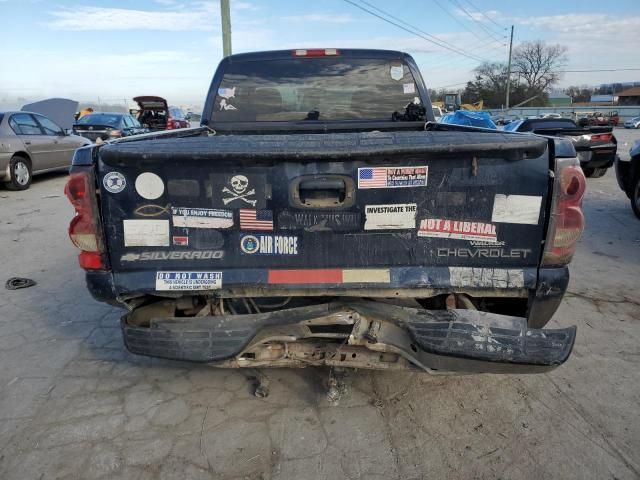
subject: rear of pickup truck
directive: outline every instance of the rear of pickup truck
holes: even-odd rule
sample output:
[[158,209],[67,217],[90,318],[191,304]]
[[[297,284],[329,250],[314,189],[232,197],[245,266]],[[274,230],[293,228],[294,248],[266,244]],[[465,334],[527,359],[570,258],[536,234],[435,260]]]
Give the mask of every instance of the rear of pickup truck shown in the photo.
[[[383,369],[416,369],[431,372],[542,372],[555,368],[569,358],[576,328],[542,329],[557,308],[568,283],[568,265],[584,224],[580,207],[585,183],[570,143],[559,139],[431,125],[422,121],[417,129],[405,111],[408,124],[365,128],[343,125],[332,134],[326,125],[291,127],[292,133],[254,132],[256,124],[240,134],[236,122],[226,133],[221,123],[177,134],[117,142],[77,152],[66,192],[78,212],[70,227],[71,240],[81,249],[80,264],[87,272],[87,285],[96,299],[125,306],[122,327],[126,347],[136,354],[201,362],[224,367],[304,366],[317,365]],[[223,86],[211,106],[233,98],[229,87]]]

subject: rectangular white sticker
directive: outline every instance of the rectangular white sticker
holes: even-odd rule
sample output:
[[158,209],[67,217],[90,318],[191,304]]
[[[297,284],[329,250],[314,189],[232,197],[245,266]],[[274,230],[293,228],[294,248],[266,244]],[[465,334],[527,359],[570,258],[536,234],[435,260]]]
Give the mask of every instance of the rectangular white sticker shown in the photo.
[[365,205],[365,212],[366,218],[364,228],[366,230],[381,230],[404,229],[414,229],[416,225],[416,216],[417,204],[393,204],[389,205]]
[[186,290],[209,290],[220,289],[222,285],[222,272],[156,272],[156,278],[155,287],[157,291]]
[[452,220],[436,218],[421,219],[417,235],[421,237],[446,238],[455,239],[493,242],[497,242],[497,235],[495,225],[489,223]]
[[234,223],[233,218],[233,212],[230,210],[197,208],[184,208],[172,207],[173,223],[174,227],[199,228],[216,228],[223,229],[232,227]]
[[415,93],[415,84],[413,83],[407,83],[403,84],[403,93],[406,94],[411,94]]
[[461,267],[449,267],[450,277],[450,286],[455,287],[476,287],[499,288],[524,288],[524,274],[522,269],[505,269]]
[[170,246],[169,224],[169,220],[123,220],[124,236],[124,247],[145,246]]
[[537,196],[511,195],[495,194],[492,218],[492,222],[503,223],[526,224],[538,225],[542,196]]

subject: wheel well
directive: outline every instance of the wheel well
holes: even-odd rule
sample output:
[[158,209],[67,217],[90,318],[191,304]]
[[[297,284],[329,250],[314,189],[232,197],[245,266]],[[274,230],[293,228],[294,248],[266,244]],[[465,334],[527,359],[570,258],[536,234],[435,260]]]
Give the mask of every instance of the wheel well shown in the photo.
[[13,157],[20,157],[27,161],[28,161],[30,167],[31,166],[32,168],[32,163],[30,157],[27,153],[22,151],[19,151],[14,153]]

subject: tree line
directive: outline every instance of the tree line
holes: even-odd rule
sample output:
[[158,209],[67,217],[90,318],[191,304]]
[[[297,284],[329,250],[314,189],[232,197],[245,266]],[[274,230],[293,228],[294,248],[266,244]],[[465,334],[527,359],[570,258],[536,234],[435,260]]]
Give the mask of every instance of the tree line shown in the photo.
[[[540,40],[520,44],[513,50],[510,83],[510,106],[512,107],[524,102],[529,106],[547,106],[549,90],[556,86],[562,77],[562,70],[568,63],[567,48],[558,44],[549,45]],[[474,76],[473,80],[467,82],[465,87],[455,91],[461,94],[462,103],[474,103],[483,100],[485,108],[500,108],[505,105],[508,71],[508,62],[484,62],[473,70]],[[573,102],[588,102],[593,94],[609,94],[623,89],[621,83],[617,89],[615,84],[611,86],[590,87],[586,86],[572,86],[564,89],[565,93],[573,98]],[[431,100],[442,101],[445,93],[452,91],[443,89],[438,91],[430,90]]]

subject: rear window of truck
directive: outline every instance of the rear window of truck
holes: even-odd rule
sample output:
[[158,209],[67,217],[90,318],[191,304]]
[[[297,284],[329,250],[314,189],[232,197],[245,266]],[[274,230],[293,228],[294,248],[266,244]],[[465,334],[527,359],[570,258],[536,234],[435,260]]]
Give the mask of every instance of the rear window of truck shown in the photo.
[[411,102],[420,102],[416,84],[408,66],[399,60],[327,57],[323,58],[295,58],[278,60],[234,62],[228,65],[216,95],[212,120],[218,122],[292,121],[317,120],[326,121],[345,120],[390,120],[394,112],[404,113],[406,105]]

